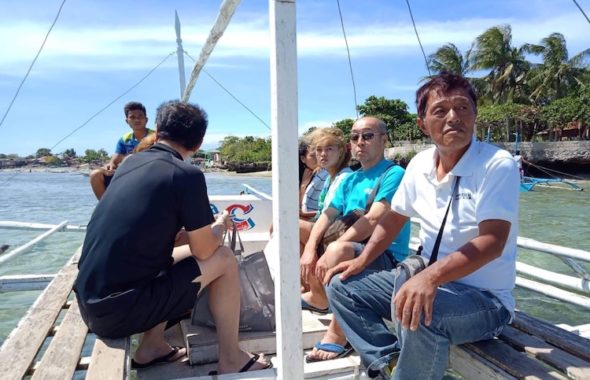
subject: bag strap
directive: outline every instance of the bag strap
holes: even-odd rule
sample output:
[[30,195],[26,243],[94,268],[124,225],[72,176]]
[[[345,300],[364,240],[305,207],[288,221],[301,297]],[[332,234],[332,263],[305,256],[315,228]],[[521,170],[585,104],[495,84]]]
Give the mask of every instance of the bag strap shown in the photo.
[[454,185],[446,211],[440,228],[436,239],[428,265],[429,266],[436,262],[444,228],[447,218],[454,196],[457,191],[460,178],[458,175],[455,179]]
[[[243,243],[237,229],[235,222],[232,221],[231,233],[230,235],[227,229],[225,233],[228,238],[229,247],[235,255],[236,253],[236,242],[239,242],[239,248],[241,253],[245,252],[244,251],[244,248]],[[225,236],[224,239],[225,241]]]
[[369,196],[365,210],[366,213],[370,209],[375,198],[381,183],[383,179],[390,169],[397,165],[392,163],[391,163],[381,175],[378,180],[375,186]]

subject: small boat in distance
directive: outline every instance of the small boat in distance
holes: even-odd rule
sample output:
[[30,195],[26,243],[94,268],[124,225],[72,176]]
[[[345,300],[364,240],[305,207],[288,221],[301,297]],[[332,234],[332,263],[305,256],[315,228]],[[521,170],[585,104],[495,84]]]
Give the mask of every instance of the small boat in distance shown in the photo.
[[533,191],[534,187],[539,187],[557,189],[579,191],[583,191],[584,189],[576,184],[572,182],[559,178],[539,178],[524,176],[521,181],[520,187],[520,191],[523,192]]

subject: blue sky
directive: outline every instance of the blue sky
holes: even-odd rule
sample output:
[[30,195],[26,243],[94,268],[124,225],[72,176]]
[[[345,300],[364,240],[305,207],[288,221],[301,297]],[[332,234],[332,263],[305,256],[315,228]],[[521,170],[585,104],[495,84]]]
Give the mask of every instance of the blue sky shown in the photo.
[[[39,148],[52,146],[137,82],[176,48],[174,29],[174,10],[178,11],[182,24],[184,49],[196,59],[216,18],[221,0],[195,0],[68,0],[44,49],[0,130],[0,153],[32,154]],[[552,32],[564,33],[571,56],[588,47],[590,27],[571,0],[412,0],[411,5],[423,45],[428,55],[447,42],[453,42],[464,51],[481,32],[494,25],[509,24],[513,27],[513,44],[537,43]],[[340,0],[351,53],[359,104],[371,95],[403,99],[413,111],[414,92],[426,71],[404,0]],[[336,0],[299,0],[297,4],[299,108],[299,131],[304,131],[311,126],[326,126],[337,120],[355,116],[352,88]],[[205,67],[208,72],[270,125],[268,0],[243,0]],[[0,7],[0,118],[5,111],[57,12],[62,0],[2,0]],[[160,102],[180,97],[176,56],[172,55],[140,85],[55,148],[54,154],[73,147],[80,155],[88,148],[103,148],[112,153],[118,138],[129,129],[124,122],[123,105],[130,100],[141,101],[147,106],[150,127]],[[213,149],[225,135],[270,137],[270,131],[202,72],[190,99],[208,111],[210,123],[204,147]],[[577,0],[584,10],[590,14],[590,0]],[[185,63],[188,78],[194,62],[187,59]]]

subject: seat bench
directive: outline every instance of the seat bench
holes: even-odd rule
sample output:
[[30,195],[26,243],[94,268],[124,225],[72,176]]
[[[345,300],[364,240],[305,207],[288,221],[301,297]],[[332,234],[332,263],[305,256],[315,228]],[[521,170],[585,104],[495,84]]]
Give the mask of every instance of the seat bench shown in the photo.
[[590,340],[546,322],[521,312],[516,312],[516,317],[512,324],[506,327],[498,338],[459,346],[452,346],[450,354],[450,367],[468,379],[590,379]]

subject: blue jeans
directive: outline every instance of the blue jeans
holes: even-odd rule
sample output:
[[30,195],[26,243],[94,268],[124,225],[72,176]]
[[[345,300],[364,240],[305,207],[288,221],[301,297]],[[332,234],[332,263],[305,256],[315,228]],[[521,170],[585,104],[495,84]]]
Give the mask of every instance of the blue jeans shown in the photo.
[[349,342],[359,354],[362,362],[371,377],[377,376],[382,368],[387,366],[392,357],[399,352],[399,348],[396,337],[386,326],[383,319],[391,320],[391,297],[394,287],[393,283],[394,271],[365,270],[361,273],[344,281],[339,280],[338,275],[334,276],[326,289],[330,306]]
[[421,323],[416,331],[409,331],[401,328],[400,323],[396,324],[398,342],[396,336],[387,328],[382,319],[391,320],[391,298],[394,288],[394,271],[383,271],[379,272],[364,272],[343,282],[335,276],[328,288],[328,297],[330,305],[349,341],[356,351],[360,353],[362,363],[367,369],[369,376],[377,376],[389,363],[393,357],[400,354],[393,379],[441,379],[448,364],[449,346],[491,338],[499,334],[510,319],[510,312],[490,293],[457,283],[448,283],[438,288],[433,307],[433,320],[429,327]]

